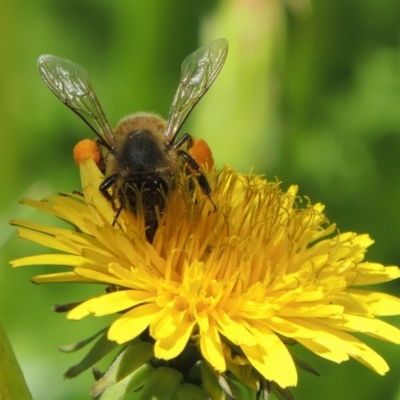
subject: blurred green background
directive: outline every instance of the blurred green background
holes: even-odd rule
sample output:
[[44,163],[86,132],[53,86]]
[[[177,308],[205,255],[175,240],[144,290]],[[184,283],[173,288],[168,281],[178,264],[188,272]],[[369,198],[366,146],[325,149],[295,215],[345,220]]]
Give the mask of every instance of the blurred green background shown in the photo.
[[[366,259],[390,265],[400,265],[400,187],[398,183],[400,171],[400,2],[396,0],[350,2],[346,0],[308,2],[304,0],[236,0],[191,2],[182,0],[156,1],[134,1],[40,0],[22,3],[3,0],[0,4],[0,60],[1,191],[0,316],[12,343],[34,397],[41,400],[86,399],[92,378],[88,372],[72,381],[63,381],[62,375],[69,366],[79,361],[80,354],[62,355],[55,346],[84,338],[106,324],[106,319],[90,318],[75,324],[51,312],[50,305],[82,300],[99,289],[76,285],[35,286],[29,282],[30,276],[53,270],[49,268],[34,267],[12,270],[7,261],[28,254],[41,253],[41,248],[16,238],[15,229],[7,225],[10,218],[27,218],[43,222],[54,222],[17,203],[23,197],[40,198],[58,191],[79,190],[79,175],[71,155],[74,144],[82,138],[92,137],[90,130],[49,92],[39,77],[36,66],[37,56],[48,53],[70,59],[86,68],[111,125],[130,112],[141,110],[154,111],[166,117],[178,82],[181,61],[201,44],[218,37],[226,37],[230,44],[228,59],[221,75],[191,116],[184,130],[206,139],[212,148],[218,165],[229,164],[243,172],[254,170],[272,180],[278,177],[286,188],[292,184],[300,184],[300,195],[325,204],[327,217],[343,231],[368,232],[376,241]],[[320,379],[300,371],[300,384],[293,392],[298,400],[316,400],[399,399],[400,349],[394,345],[367,340],[389,363],[391,370],[385,377],[380,377],[352,360],[339,366],[304,352],[304,356],[322,374]],[[382,286],[381,290],[399,293],[399,282]],[[387,319],[399,327],[400,319]]]

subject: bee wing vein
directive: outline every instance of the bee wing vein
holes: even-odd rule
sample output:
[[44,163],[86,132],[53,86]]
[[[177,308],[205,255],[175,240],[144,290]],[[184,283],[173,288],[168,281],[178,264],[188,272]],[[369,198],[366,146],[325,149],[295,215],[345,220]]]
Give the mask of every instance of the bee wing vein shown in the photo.
[[183,61],[181,71],[181,79],[170,110],[167,127],[165,132],[166,142],[172,144],[179,130],[194,107],[214,82],[225,62],[228,49],[228,42],[224,39],[217,39],[202,47],[191,54]]
[[48,55],[40,56],[38,63],[40,75],[46,84],[54,94],[86,123],[107,146],[112,147],[114,140],[113,134],[95,93],[91,85],[87,71],[82,67],[68,60],[59,57]]

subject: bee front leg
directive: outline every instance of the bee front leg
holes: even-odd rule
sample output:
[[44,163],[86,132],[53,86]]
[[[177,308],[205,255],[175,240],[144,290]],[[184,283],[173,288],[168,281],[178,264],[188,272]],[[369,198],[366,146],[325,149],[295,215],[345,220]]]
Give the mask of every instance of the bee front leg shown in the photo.
[[115,185],[119,177],[119,174],[113,174],[106,178],[101,184],[99,188],[100,191],[104,196],[111,204],[114,211],[116,211],[116,214],[112,225],[114,226],[115,225],[120,214],[123,208],[123,204],[121,204],[118,208],[116,205],[113,196],[109,193],[108,189],[109,189],[114,185]]
[[108,189],[109,189],[114,185],[115,185],[119,177],[119,174],[113,174],[108,177],[103,181],[99,187],[100,192],[104,195],[104,196],[111,204],[114,211],[118,211],[118,208],[115,203],[114,200],[113,196],[109,193]]

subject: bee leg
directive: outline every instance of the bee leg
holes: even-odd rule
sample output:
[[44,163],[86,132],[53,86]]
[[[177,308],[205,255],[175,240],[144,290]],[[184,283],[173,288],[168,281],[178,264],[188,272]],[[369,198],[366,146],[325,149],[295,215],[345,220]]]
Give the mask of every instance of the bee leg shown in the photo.
[[172,183],[168,183],[172,177],[168,175],[164,177],[160,177],[156,175],[146,177],[141,194],[141,198],[144,214],[146,230],[145,232],[148,242],[152,243],[157,230],[159,226],[159,217],[163,210],[165,210],[166,204],[166,197],[169,191],[173,187]]
[[101,184],[99,188],[100,191],[106,199],[110,202],[112,206],[114,211],[117,211],[118,215],[122,211],[117,208],[117,207],[112,196],[108,191],[108,189],[112,187],[116,182],[119,177],[119,175],[117,174],[113,174],[106,178]]
[[200,187],[203,192],[209,199],[213,205],[215,211],[217,207],[213,201],[211,195],[212,191],[210,186],[205,176],[202,172],[200,167],[193,157],[183,150],[179,150],[178,155],[183,157],[186,163],[192,172],[194,172],[195,176]]
[[[187,142],[187,150],[191,148],[193,145],[193,140],[192,136],[188,133],[185,133],[173,146],[174,149],[177,149]],[[189,186],[190,192],[193,192],[194,190],[194,184],[193,180],[190,180],[189,182]]]
[[104,196],[111,204],[114,211],[116,211],[116,212],[112,225],[114,227],[117,222],[117,220],[125,204],[121,204],[118,208],[116,205],[112,196],[108,191],[109,188],[114,185],[119,177],[119,175],[117,174],[113,174],[106,178],[101,184],[99,188],[100,191]]
[[185,133],[173,146],[174,149],[176,149],[180,147],[185,143],[187,142],[187,148],[188,148],[192,147],[193,143],[193,139],[191,135],[189,133]]
[[117,222],[117,220],[121,212],[122,212],[123,206],[121,205],[116,211],[112,225],[112,226],[116,226],[115,225]]

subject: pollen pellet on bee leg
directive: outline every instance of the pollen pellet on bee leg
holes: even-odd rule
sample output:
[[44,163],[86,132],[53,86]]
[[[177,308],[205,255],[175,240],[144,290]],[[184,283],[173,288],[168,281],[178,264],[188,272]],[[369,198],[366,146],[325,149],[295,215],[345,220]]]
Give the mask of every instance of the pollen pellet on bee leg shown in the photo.
[[76,144],[73,151],[73,155],[75,162],[79,165],[83,161],[90,159],[94,160],[97,165],[100,162],[101,158],[100,150],[99,150],[97,142],[93,140],[89,139],[84,139]]
[[191,147],[189,147],[187,151],[189,155],[191,155],[198,164],[205,168],[210,172],[214,166],[214,161],[211,150],[208,144],[205,140],[193,138]]

